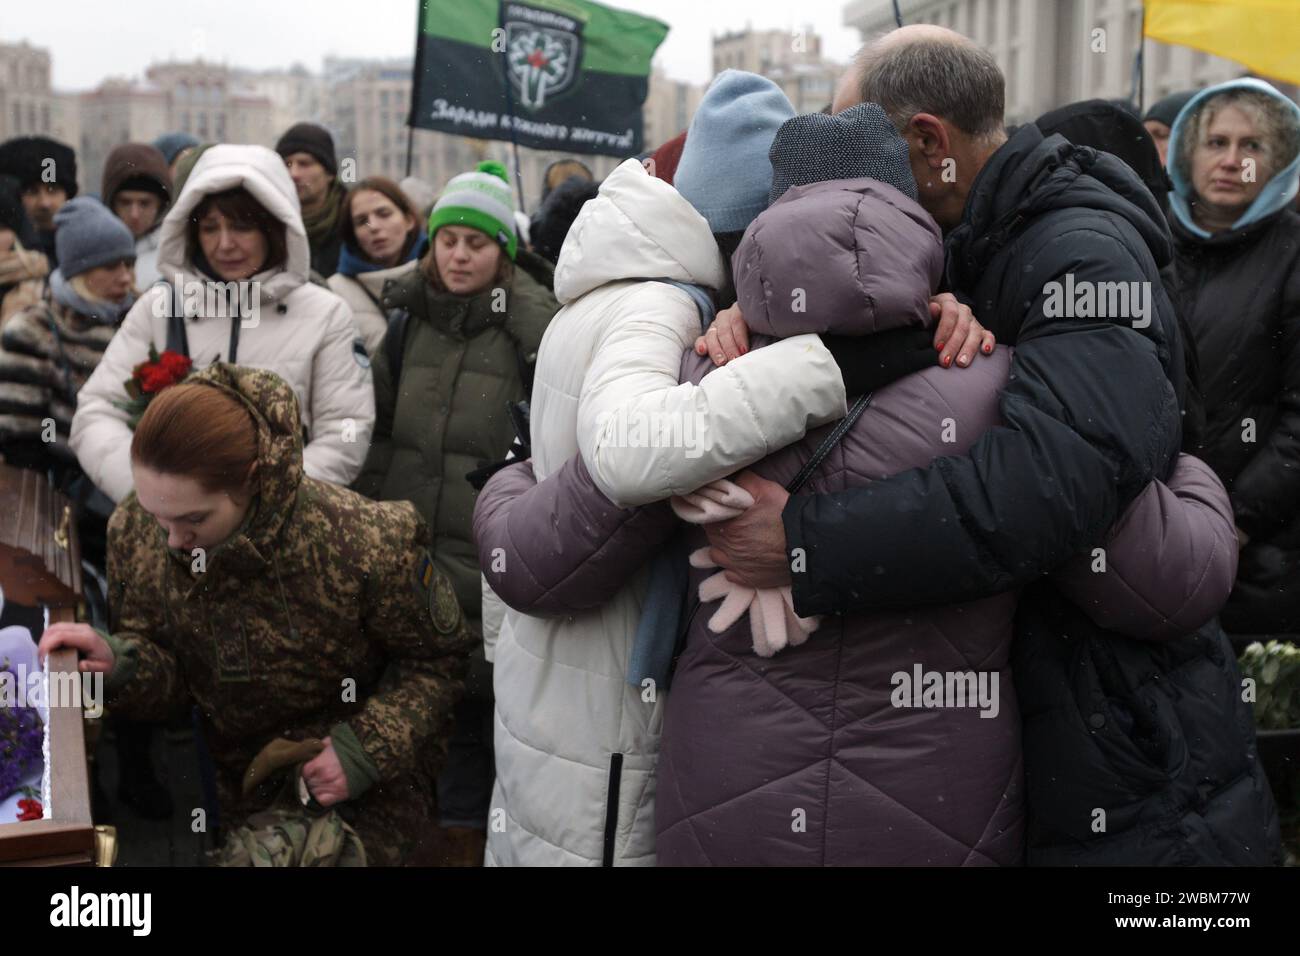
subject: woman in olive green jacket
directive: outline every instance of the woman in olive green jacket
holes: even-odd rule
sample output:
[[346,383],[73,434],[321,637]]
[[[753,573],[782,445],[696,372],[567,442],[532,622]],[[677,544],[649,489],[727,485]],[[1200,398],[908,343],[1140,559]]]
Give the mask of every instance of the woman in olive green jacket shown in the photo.
[[[372,359],[377,418],[367,459],[353,488],[375,499],[412,501],[432,530],[434,559],[450,578],[470,626],[480,631],[481,583],[471,524],[477,492],[465,478],[482,464],[502,457],[516,436],[506,407],[529,396],[533,366],[545,328],[559,307],[551,292],[552,270],[548,262],[518,246],[510,188],[504,167],[490,160],[450,181],[429,217],[430,248],[415,271],[385,285],[384,301],[392,310],[384,343]],[[484,829],[491,786],[491,672],[479,648],[466,697],[458,708],[450,755],[439,785],[441,823],[448,828]],[[481,840],[464,835],[478,857]]]

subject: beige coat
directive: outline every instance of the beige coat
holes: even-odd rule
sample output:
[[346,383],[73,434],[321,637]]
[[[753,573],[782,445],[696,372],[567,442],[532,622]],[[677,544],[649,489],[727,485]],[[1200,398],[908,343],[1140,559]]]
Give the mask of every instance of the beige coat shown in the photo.
[[370,356],[376,355],[382,344],[387,328],[386,310],[382,304],[382,292],[385,282],[403,277],[418,266],[418,260],[411,260],[390,268],[360,274],[353,277],[336,272],[327,279],[328,287],[347,303],[352,313],[354,327],[363,340]]

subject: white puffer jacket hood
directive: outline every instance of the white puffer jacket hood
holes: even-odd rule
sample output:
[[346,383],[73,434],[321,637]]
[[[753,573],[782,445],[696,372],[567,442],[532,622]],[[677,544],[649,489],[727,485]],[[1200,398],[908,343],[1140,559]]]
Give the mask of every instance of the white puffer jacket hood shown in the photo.
[[282,268],[266,271],[253,277],[259,284],[261,302],[265,304],[282,300],[291,292],[308,281],[310,268],[310,250],[295,188],[282,159],[272,150],[263,146],[219,144],[206,150],[195,165],[182,192],[165,217],[160,229],[158,268],[162,278],[174,283],[177,273],[188,279],[206,280],[187,253],[187,232],[191,213],[210,195],[242,187],[286,227],[287,260]]
[[636,159],[628,159],[604,180],[596,197],[584,204],[565,241],[555,270],[554,291],[562,306],[609,282],[645,278],[669,279],[719,289],[725,281],[725,265],[705,219],[669,184],[648,174]]

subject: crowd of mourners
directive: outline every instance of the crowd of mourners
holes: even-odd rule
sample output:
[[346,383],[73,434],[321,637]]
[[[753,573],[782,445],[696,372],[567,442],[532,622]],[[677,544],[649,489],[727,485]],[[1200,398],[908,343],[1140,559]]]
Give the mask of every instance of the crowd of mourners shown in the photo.
[[715,77],[686,132],[597,181],[578,159],[553,164],[531,218],[518,209],[506,168],[487,160],[435,190],[415,179],[343,181],[330,133],[302,122],[269,148],[169,136],[112,150],[98,197],[78,195],[74,151],[34,136],[0,146],[0,449],[8,465],[40,471],[77,505],[89,621],[47,627],[40,648],[76,647],[86,672],[103,672],[124,800],[146,817],[180,812],[150,763],[159,722],[193,722],[218,864],[759,865],[1275,864],[1282,859],[1278,817],[1236,659],[1243,640],[1300,632],[1300,106],[1260,79],[1244,78],[1159,101],[1143,117],[1126,102],[1077,102],[1013,129],[1004,124],[1004,77],[990,54],[956,32],[913,25],[864,46],[822,112],[799,116],[773,81],[731,69]]

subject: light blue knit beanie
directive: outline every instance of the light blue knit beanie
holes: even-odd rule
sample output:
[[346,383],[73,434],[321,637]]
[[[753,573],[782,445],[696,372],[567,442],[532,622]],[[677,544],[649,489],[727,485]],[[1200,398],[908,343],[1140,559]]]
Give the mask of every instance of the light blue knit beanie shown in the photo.
[[757,74],[727,69],[714,78],[691,122],[673,184],[681,195],[705,218],[714,234],[743,231],[767,207],[773,172],[768,153],[779,127],[796,114],[788,99],[774,82]]

